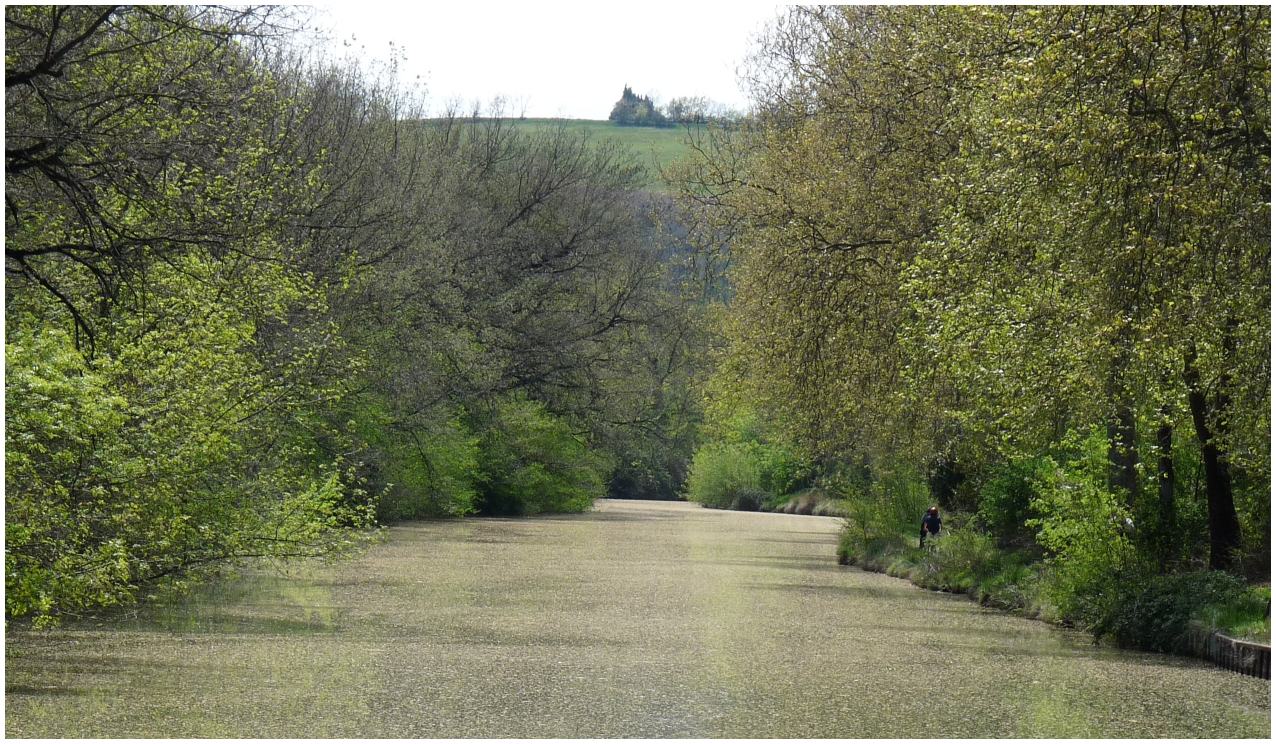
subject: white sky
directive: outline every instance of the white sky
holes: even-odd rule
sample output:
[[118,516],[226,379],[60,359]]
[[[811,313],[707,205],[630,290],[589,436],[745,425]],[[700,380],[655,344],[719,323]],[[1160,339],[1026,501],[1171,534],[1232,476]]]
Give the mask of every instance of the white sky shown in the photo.
[[393,42],[402,58],[399,77],[409,83],[419,76],[435,113],[449,102],[489,104],[496,96],[505,98],[507,115],[605,119],[625,84],[663,104],[679,96],[703,96],[741,110],[749,103],[737,80],[736,70],[753,47],[750,40],[783,9],[777,4],[742,0],[732,3],[548,3],[531,1],[515,4],[450,2],[445,4],[376,2],[319,4],[314,23],[327,32],[334,57],[353,52],[365,61],[390,59]]

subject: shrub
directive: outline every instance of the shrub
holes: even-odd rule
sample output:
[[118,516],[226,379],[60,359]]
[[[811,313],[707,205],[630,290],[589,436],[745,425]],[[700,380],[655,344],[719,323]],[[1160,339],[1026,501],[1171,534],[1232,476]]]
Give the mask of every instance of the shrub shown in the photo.
[[948,591],[968,592],[984,579],[1000,570],[1000,555],[991,536],[969,529],[953,529],[946,531],[938,541],[936,551],[937,565],[932,586]]
[[700,448],[693,457],[687,480],[687,495],[690,500],[712,508],[728,508],[741,492],[761,493],[761,459],[755,455],[756,443],[713,443]]
[[849,502],[844,499],[832,499],[824,497],[816,503],[812,511],[813,516],[821,516],[846,517],[849,513]]
[[395,432],[396,436],[389,436],[387,430],[376,432],[372,438],[380,458],[380,476],[389,484],[378,505],[378,519],[383,522],[411,519],[463,516],[477,511],[478,492],[476,480],[479,456],[479,438],[473,435],[459,418],[452,418],[406,432]]
[[1196,611],[1193,616],[1194,621],[1208,628],[1214,628],[1232,637],[1270,643],[1270,587],[1260,586],[1249,588],[1237,596],[1229,597],[1220,602],[1207,604]]
[[759,511],[767,495],[764,491],[745,487],[736,492],[728,506],[728,509],[742,511]]
[[711,441],[700,447],[693,456],[685,484],[685,494],[688,499],[709,507],[777,511],[788,501],[787,494],[806,486],[811,467],[799,449],[771,430],[766,419],[747,404],[717,409],[704,428]]
[[916,543],[920,520],[929,504],[929,491],[925,480],[915,471],[902,469],[887,472],[884,476],[858,493],[854,486],[842,485],[850,490],[844,503],[848,526],[844,532],[847,556],[851,558],[863,557],[868,551],[870,545],[886,544],[904,547]]
[[1030,504],[1036,517],[1028,521],[1029,526],[1039,528],[1037,540],[1048,552],[1049,574],[1042,588],[1064,619],[1089,625],[1107,614],[1115,600],[1121,579],[1135,569],[1135,552],[1125,532],[1130,519],[1119,499],[1107,489],[1107,443],[1105,434],[1096,429],[1083,439],[1073,437],[1069,442],[1075,453],[1060,465],[1049,459],[1037,472],[1035,483],[1036,496]]
[[1120,646],[1164,652],[1189,652],[1192,622],[1205,619],[1210,610],[1241,603],[1246,592],[1243,580],[1219,571],[1203,571],[1184,574],[1148,577],[1126,583],[1116,601],[1111,604],[1109,611],[1097,618],[1090,628],[1096,637],[1111,636]]
[[[146,313],[121,307],[102,323],[92,358],[77,348],[72,335],[43,320],[48,307],[12,308],[6,344],[6,615],[13,618],[34,614],[39,624],[135,600],[143,588],[177,580],[247,556],[311,555],[343,550],[352,544],[347,528],[369,525],[374,502],[349,466],[334,458],[317,458],[316,404],[337,395],[312,366],[328,355],[348,373],[338,344],[310,346],[299,305],[296,359],[271,362],[258,358],[252,339],[261,321],[216,290],[223,267],[213,261],[185,257],[150,270]],[[279,318],[306,287],[283,273],[264,269],[246,274],[262,305]]]
[[1032,517],[1031,502],[1037,496],[1035,486],[1049,462],[1035,458],[1010,463],[997,468],[979,490],[978,499],[979,507],[977,513],[980,521],[997,539],[1001,546],[1024,546],[1031,543],[1033,537],[1025,522]]
[[607,463],[574,435],[566,422],[552,415],[538,402],[522,399],[514,399],[498,404],[494,417],[480,441],[479,512],[491,515],[529,515],[551,512],[577,512],[589,509],[595,499],[605,495],[605,478]]

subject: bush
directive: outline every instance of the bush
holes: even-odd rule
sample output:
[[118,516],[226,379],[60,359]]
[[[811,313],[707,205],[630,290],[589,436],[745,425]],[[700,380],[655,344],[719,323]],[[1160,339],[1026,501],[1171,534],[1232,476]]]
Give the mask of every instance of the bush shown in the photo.
[[846,565],[857,565],[869,570],[886,572],[899,556],[908,554],[907,541],[898,535],[871,539],[866,542],[858,538],[848,526],[841,533],[838,549],[839,563]]
[[904,547],[916,543],[921,518],[930,503],[928,486],[924,478],[914,471],[902,469],[887,472],[885,476],[858,493],[853,481],[848,481],[840,486],[848,489],[847,498],[844,502],[848,526],[844,532],[847,558],[862,560],[870,551],[870,546],[893,545]]
[[703,431],[711,440],[698,449],[692,459],[685,483],[685,495],[688,500],[713,508],[777,511],[788,501],[787,494],[806,486],[811,467],[799,449],[771,430],[766,419],[750,406],[742,404],[717,409]]
[[728,508],[732,510],[745,511],[759,511],[767,495],[764,491],[745,487],[741,489],[734,494]]
[[1044,468],[1052,464],[1042,459],[1035,458],[1011,463],[998,467],[978,491],[978,516],[981,523],[995,536],[1002,547],[1025,547],[1033,542],[1033,534],[1025,525],[1032,515],[1031,502],[1037,495],[1035,486],[1041,477]]
[[1270,643],[1270,606],[1271,592],[1268,586],[1249,587],[1238,596],[1226,598],[1223,602],[1208,604],[1198,610],[1193,616],[1193,621],[1206,627],[1216,629],[1231,637],[1266,643]]
[[801,468],[800,460],[788,449],[783,446],[755,441],[713,442],[700,448],[693,457],[687,480],[687,498],[708,507],[756,511],[764,507],[773,508],[783,503],[783,496],[791,486]]
[[[270,364],[257,357],[252,340],[257,320],[210,288],[222,268],[215,263],[191,258],[151,270],[147,313],[119,309],[102,327],[92,359],[78,349],[71,335],[25,312],[13,307],[6,343],[6,616],[34,615],[38,624],[134,601],[143,588],[174,581],[247,556],[313,555],[343,550],[353,544],[347,530],[370,524],[374,502],[349,466],[337,459],[317,458],[315,403],[334,395],[313,378],[311,355],[341,357],[336,345],[298,351],[295,362]],[[280,274],[264,270],[253,277],[262,303],[277,302],[279,315],[304,288]]]
[[937,564],[932,586],[946,591],[963,592],[969,591],[986,578],[996,573],[1000,568],[1000,556],[993,539],[989,536],[971,529],[953,529],[946,531],[937,542],[936,552]]
[[1189,652],[1193,620],[1207,627],[1211,609],[1234,606],[1244,601],[1247,589],[1241,579],[1219,571],[1204,571],[1176,575],[1147,577],[1135,582],[1123,584],[1121,593],[1108,612],[1097,618],[1090,628],[1096,637],[1111,636],[1120,646],[1163,652]]
[[383,522],[413,519],[466,516],[477,511],[478,490],[476,481],[479,456],[479,440],[459,418],[451,418],[405,432],[382,429],[364,434],[374,444],[380,478],[388,485],[378,504],[377,518]]
[[761,493],[761,459],[755,452],[757,445],[753,443],[713,443],[700,448],[693,457],[687,480],[687,495],[690,500],[712,508],[729,508],[742,492]]
[[574,435],[566,422],[550,414],[541,404],[531,400],[515,399],[498,404],[494,416],[480,442],[479,512],[488,515],[530,515],[553,512],[577,512],[589,509],[596,498],[604,497],[607,463]]
[[812,511],[812,515],[819,516],[847,517],[850,512],[850,505],[848,501],[844,499],[836,499],[824,497],[817,501]]
[[1016,554],[1008,554],[1003,557],[998,571],[982,579],[977,588],[977,597],[980,604],[1006,610],[1021,610],[1028,614],[1035,614],[1040,585],[1040,573],[1025,562]]
[[1090,626],[1112,610],[1122,578],[1135,570],[1135,552],[1126,532],[1130,519],[1119,498],[1107,489],[1107,441],[1104,433],[1096,429],[1083,439],[1073,438],[1069,441],[1074,453],[1060,465],[1049,459],[1037,472],[1035,483],[1036,496],[1031,503],[1035,518],[1028,521],[1029,526],[1039,528],[1037,540],[1048,553],[1047,563],[1050,569],[1042,588],[1063,619]]

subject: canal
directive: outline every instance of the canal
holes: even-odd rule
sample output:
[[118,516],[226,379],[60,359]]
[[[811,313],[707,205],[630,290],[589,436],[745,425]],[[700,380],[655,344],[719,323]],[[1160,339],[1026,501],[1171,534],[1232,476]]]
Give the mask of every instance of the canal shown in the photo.
[[6,635],[6,735],[14,737],[563,737],[786,737],[1269,737],[1271,685],[1194,660],[1098,647],[1082,634],[983,609],[963,598],[923,591],[901,580],[840,566],[833,560],[839,519],[713,511],[682,503],[605,501],[589,514],[528,519],[483,519],[405,524],[353,560],[308,566],[283,574],[260,571],[101,623],[84,622],[45,632],[11,629]]

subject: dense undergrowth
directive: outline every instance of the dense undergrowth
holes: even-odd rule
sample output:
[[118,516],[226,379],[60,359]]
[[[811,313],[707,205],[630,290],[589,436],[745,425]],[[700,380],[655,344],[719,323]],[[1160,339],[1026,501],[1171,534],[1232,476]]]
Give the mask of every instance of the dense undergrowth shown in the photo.
[[863,544],[855,540],[850,529],[843,532],[838,551],[840,561],[908,580],[926,589],[966,594],[982,605],[1087,630],[1097,638],[1108,638],[1123,647],[1174,653],[1191,653],[1194,629],[1217,630],[1235,638],[1270,643],[1270,586],[1248,586],[1243,579],[1221,571],[1198,570],[1162,576],[1149,571],[1130,571],[1113,582],[1109,594],[1066,602],[1067,583],[1054,564],[1024,552],[999,549],[987,536],[971,528],[950,529],[929,548],[920,548],[904,534]]

